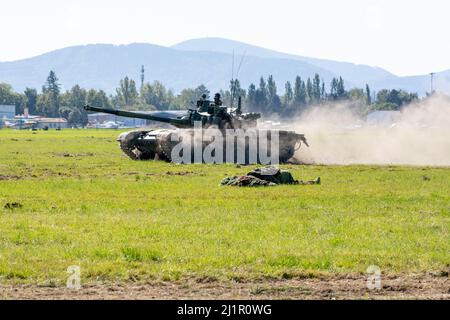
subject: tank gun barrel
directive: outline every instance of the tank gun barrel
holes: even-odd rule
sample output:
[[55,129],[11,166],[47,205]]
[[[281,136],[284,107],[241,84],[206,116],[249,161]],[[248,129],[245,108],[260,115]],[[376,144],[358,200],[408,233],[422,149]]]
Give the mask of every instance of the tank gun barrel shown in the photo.
[[116,115],[117,116],[133,118],[145,119],[159,122],[168,123],[177,127],[181,128],[185,128],[190,127],[190,119],[177,119],[158,116],[150,113],[142,113],[127,111],[103,108],[92,107],[88,105],[84,106],[85,111],[91,111],[103,113]]

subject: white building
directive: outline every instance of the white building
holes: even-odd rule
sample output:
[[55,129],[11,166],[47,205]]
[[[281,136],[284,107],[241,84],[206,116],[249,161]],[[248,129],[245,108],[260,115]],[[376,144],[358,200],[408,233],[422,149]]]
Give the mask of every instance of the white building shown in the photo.
[[38,129],[48,128],[51,129],[55,129],[59,128],[60,129],[64,128],[68,128],[70,127],[65,119],[59,118],[51,118],[39,117],[32,120],[36,121],[36,123],[34,127]]
[[14,127],[16,128],[20,128],[27,127],[25,128],[45,129],[43,128],[50,129],[57,129],[70,128],[70,127],[66,119],[60,118],[53,118],[37,116],[30,116],[18,115],[20,116],[15,116],[14,120],[16,124]]
[[13,105],[0,105],[0,119],[6,118],[11,119],[15,117],[15,106]]

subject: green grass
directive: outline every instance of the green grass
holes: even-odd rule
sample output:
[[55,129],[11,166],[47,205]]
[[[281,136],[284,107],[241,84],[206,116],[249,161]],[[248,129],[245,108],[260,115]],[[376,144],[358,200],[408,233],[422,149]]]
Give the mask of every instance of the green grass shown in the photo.
[[[75,130],[40,132],[0,130],[0,282],[50,283],[65,284],[67,266],[80,265],[84,282],[164,279],[174,280],[186,277],[241,280],[265,277],[288,278],[292,277],[365,272],[369,265],[377,265],[386,273],[404,273],[447,270],[450,262],[450,168],[351,166],[287,166],[297,179],[323,178],[319,186],[284,186],[261,188],[220,187],[219,182],[224,176],[245,173],[250,167],[237,168],[233,165],[178,165],[159,162],[134,162],[123,156],[115,141],[118,131]],[[4,204],[19,202],[23,208],[4,209]]]

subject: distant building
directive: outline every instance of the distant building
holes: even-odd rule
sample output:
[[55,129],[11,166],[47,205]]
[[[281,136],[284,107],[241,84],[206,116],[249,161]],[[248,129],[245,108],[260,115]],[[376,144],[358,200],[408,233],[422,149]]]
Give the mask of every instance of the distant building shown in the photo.
[[50,129],[51,128],[52,129],[61,128],[61,129],[70,127],[65,119],[59,118],[49,118],[39,117],[32,120],[36,122],[37,123],[33,126],[38,129],[42,129],[46,127]]
[[15,106],[13,105],[0,105],[0,119],[4,118],[8,118],[11,119],[15,117]]
[[24,126],[32,128],[41,129],[47,128],[50,129],[54,129],[61,128],[59,129],[67,128],[71,128],[66,119],[60,118],[52,118],[37,116],[30,116],[26,117],[22,115],[15,117],[15,121],[19,124],[14,127]]
[[88,120],[89,124],[101,124],[106,122],[110,122],[123,123],[124,126],[131,127],[142,127],[147,125],[148,121],[145,119],[134,118],[122,117],[114,115],[102,113],[95,113],[91,114],[88,114]]
[[382,110],[378,111],[374,111],[368,114],[366,119],[366,123],[371,126],[390,126],[394,124],[399,121],[401,115],[400,111],[389,111]]

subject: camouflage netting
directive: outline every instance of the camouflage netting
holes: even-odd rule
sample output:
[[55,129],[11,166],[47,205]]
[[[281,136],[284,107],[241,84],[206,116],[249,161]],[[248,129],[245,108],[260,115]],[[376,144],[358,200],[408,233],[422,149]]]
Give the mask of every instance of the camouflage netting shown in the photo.
[[276,184],[265,180],[259,179],[255,177],[249,176],[235,176],[231,177],[228,177],[223,179],[220,185],[237,186],[275,186]]
[[281,184],[294,184],[307,185],[320,184],[320,177],[315,180],[309,181],[298,181],[293,178],[292,174],[288,171],[277,168],[272,166],[257,168],[251,171],[245,175],[229,177],[225,178],[221,181],[221,185],[236,186],[275,186]]

